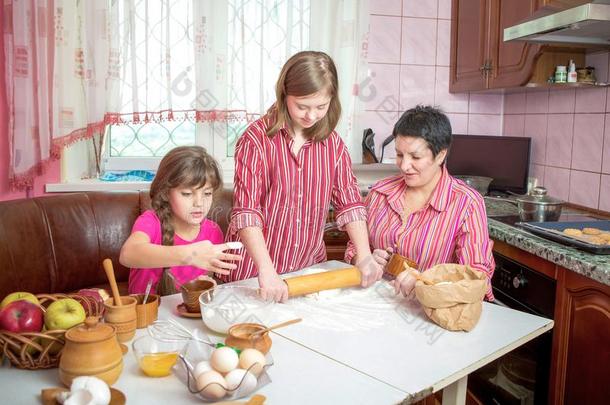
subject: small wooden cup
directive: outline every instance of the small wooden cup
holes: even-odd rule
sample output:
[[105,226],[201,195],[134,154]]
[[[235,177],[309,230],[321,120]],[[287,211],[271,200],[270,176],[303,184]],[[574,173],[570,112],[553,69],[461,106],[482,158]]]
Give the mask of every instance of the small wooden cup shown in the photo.
[[126,342],[130,340],[134,337],[136,331],[137,321],[136,307],[137,299],[132,296],[121,296],[121,306],[114,305],[114,299],[110,298],[105,301],[104,304],[106,310],[104,318],[106,323],[111,324],[116,328],[118,342]]
[[135,309],[136,309],[137,329],[144,328],[156,321],[158,317],[158,309],[160,301],[160,296],[155,294],[149,294],[146,304],[143,304],[144,294],[131,295],[136,298],[137,301]]
[[252,337],[254,333],[265,329],[264,325],[253,323],[241,323],[233,325],[229,329],[227,338],[224,340],[226,345],[240,349],[252,348],[256,349],[265,355],[270,350],[272,343],[271,339],[269,336],[269,331]]
[[215,280],[206,276],[201,278],[195,279],[183,284],[180,288],[184,304],[188,312],[196,313],[200,312],[199,297],[202,293],[213,288],[217,285]]
[[388,263],[386,268],[386,272],[391,274],[394,276],[398,276],[401,272],[405,270],[405,264],[412,268],[417,269],[417,263],[399,254],[393,253]]

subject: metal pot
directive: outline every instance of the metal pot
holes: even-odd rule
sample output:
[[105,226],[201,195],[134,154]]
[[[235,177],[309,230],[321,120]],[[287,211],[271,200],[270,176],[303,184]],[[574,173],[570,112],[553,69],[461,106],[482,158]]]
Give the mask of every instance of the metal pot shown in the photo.
[[485,197],[488,199],[498,200],[515,204],[518,208],[520,220],[523,222],[546,222],[557,221],[561,214],[563,202],[562,200],[548,196],[547,191],[544,187],[534,187],[528,195],[518,195],[513,199],[490,197]]
[[542,222],[557,221],[561,214],[563,201],[561,200],[547,195],[547,190],[543,187],[534,187],[529,195],[517,196],[516,200],[521,221],[526,222]]

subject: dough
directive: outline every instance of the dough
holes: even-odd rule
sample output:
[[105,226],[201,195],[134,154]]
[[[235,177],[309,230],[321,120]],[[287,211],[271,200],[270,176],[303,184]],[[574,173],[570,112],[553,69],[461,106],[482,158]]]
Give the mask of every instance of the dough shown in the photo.
[[603,232],[598,235],[597,236],[602,239],[606,241],[606,242],[610,242],[610,232]]
[[580,236],[582,235],[582,231],[578,229],[572,228],[567,228],[563,230],[563,233],[569,236]]
[[596,228],[583,228],[582,233],[588,235],[598,235],[602,232],[600,229]]

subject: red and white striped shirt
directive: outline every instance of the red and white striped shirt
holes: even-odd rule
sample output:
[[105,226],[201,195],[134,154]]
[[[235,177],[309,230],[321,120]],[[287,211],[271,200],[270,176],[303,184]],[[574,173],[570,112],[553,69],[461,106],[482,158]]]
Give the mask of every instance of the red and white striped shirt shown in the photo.
[[[278,274],[294,271],[326,260],[326,252],[323,240],[324,227],[331,202],[336,211],[336,221],[340,228],[353,221],[365,221],[366,213],[351,165],[351,160],[345,144],[335,131],[326,139],[318,142],[306,141],[296,156],[291,151],[293,140],[285,126],[272,139],[265,134],[269,124],[263,117],[250,125],[237,142],[235,153],[234,204],[227,236],[228,241],[239,241],[238,231],[249,226],[261,227],[270,256]],[[243,259],[229,276],[221,276],[223,280],[232,281],[258,276],[258,270],[251,258],[244,249]]]
[[[455,263],[467,265],[484,272],[490,281],[494,271],[495,263],[492,253],[493,242],[489,238],[485,205],[481,195],[461,181],[450,176],[444,166],[441,177],[427,205],[403,219],[405,193],[407,186],[401,174],[381,180],[374,185],[365,201],[368,212],[369,239],[373,249],[384,249],[391,246],[400,254],[415,261],[421,271],[440,263]],[[349,263],[356,252],[353,244],[349,242],[345,257]],[[489,300],[493,300],[491,284],[486,296]]]

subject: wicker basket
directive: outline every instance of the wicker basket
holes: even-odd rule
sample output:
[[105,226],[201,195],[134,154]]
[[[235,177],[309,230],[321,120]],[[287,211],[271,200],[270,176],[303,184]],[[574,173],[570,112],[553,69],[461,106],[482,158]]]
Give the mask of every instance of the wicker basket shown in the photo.
[[[64,337],[66,330],[50,330],[39,332],[16,333],[5,331],[0,331],[0,355],[3,362],[6,357],[15,367],[25,369],[40,369],[57,367],[59,363],[59,359],[65,342]],[[44,310],[53,302],[65,298],[72,298],[78,301],[84,308],[88,316],[101,316],[104,309],[103,305],[97,302],[93,297],[74,294],[40,294],[36,296]]]

